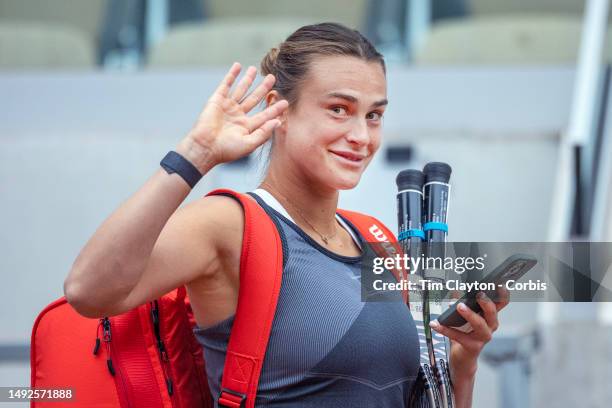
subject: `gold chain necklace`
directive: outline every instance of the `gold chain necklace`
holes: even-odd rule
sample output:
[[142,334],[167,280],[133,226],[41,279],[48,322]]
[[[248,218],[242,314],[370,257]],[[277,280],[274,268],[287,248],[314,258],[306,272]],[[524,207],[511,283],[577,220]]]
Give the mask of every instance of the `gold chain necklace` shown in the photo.
[[285,203],[289,204],[290,207],[295,210],[302,219],[311,229],[317,233],[325,244],[325,245],[329,245],[329,240],[334,238],[338,233],[337,227],[333,234],[329,235],[325,235],[318,231],[308,220],[304,215],[301,210],[293,205],[286,197],[276,190],[271,188],[269,184],[265,182],[260,183],[260,187],[264,187],[264,186],[268,187],[268,190],[273,190],[282,198]]

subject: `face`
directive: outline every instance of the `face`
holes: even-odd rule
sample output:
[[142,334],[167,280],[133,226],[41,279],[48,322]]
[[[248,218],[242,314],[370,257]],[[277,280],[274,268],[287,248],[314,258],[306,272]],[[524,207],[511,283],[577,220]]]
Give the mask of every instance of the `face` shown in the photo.
[[326,56],[316,58],[310,65],[306,79],[298,92],[297,101],[286,113],[282,124],[277,130],[276,137],[275,156],[280,156],[285,169],[291,168],[296,172],[296,176],[311,183],[318,183],[323,188],[337,190],[354,188],[379,147],[381,139],[382,116],[387,104],[386,79],[380,63],[346,56]]

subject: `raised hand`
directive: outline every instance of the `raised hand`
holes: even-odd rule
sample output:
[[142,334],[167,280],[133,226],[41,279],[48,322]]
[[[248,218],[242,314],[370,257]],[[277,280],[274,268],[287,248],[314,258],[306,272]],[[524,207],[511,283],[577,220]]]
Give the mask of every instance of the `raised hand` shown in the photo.
[[272,75],[267,75],[260,84],[250,93],[248,93],[257,73],[256,67],[249,67],[240,82],[231,90],[233,85],[241,70],[240,64],[234,63],[224,78],[209,99],[192,129],[183,141],[179,145],[177,151],[185,156],[197,167],[203,172],[216,164],[236,160],[250,153],[267,140],[271,135],[274,128],[280,124],[278,118],[288,107],[287,101],[281,100],[252,116],[248,116],[249,112],[261,101],[272,88],[276,78]]

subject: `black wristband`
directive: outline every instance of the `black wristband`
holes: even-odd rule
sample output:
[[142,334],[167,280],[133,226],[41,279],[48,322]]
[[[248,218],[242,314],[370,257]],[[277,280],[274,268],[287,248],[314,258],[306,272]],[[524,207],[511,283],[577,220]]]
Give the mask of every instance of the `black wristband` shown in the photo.
[[184,179],[192,189],[203,176],[195,166],[181,155],[174,151],[170,151],[160,162],[161,167],[165,169],[168,174],[176,173]]

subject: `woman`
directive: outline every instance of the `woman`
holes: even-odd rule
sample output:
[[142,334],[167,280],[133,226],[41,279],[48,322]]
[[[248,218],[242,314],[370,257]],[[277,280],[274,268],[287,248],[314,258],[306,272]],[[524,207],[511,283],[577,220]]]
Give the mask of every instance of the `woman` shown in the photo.
[[[191,132],[175,147],[179,158],[205,176],[215,165],[243,157],[274,136],[267,174],[259,189],[260,205],[271,207],[287,243],[286,263],[276,314],[258,389],[257,404],[264,406],[363,406],[396,407],[404,404],[419,369],[417,331],[405,304],[398,302],[361,302],[358,283],[363,237],[336,213],[339,190],[354,188],[380,145],[382,119],[387,103],[384,59],[360,33],[337,24],[327,23],[302,27],[264,57],[261,66],[265,79],[249,94],[257,70],[250,66],[240,81],[233,85],[242,68],[236,62],[207,102]],[[189,177],[160,169],[101,225],[77,257],[64,286],[67,299],[82,315],[92,317],[119,314],[186,284],[197,323],[196,335],[204,347],[211,390],[217,395],[227,343],[238,298],[240,254],[244,221],[241,205],[229,197],[210,196],[177,209],[190,191]],[[434,328],[452,340],[450,360],[457,407],[470,407],[478,355],[497,327],[497,311],[507,304],[507,295],[501,303],[481,298],[484,318],[468,310],[459,311],[475,328],[470,335],[438,326]],[[251,117],[246,115],[262,100],[268,107]]]

